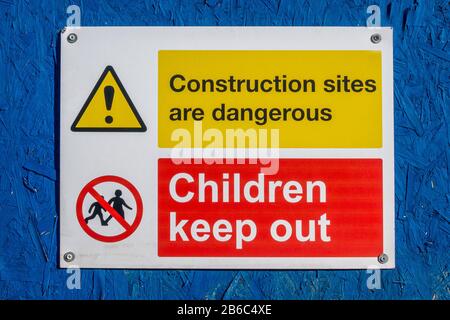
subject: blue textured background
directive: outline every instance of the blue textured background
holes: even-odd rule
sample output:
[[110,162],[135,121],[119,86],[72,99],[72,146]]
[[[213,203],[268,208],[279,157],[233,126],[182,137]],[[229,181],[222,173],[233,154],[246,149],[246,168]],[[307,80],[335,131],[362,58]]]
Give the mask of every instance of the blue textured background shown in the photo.
[[[0,248],[0,298],[40,299],[121,299],[125,298],[148,299],[182,298],[187,299],[227,299],[240,298],[273,299],[450,299],[449,254],[450,211],[449,170],[450,166],[449,35],[449,1],[317,1],[260,0],[134,1],[116,0],[100,1],[0,0]],[[67,20],[66,7],[75,3],[81,7],[81,24],[86,26],[127,25],[209,25],[342,26],[365,26],[367,17],[366,8],[372,3],[381,7],[382,25],[394,27],[395,103],[396,236],[397,269],[382,272],[382,290],[368,290],[366,286],[367,273],[363,271],[175,271],[82,270],[81,290],[68,290],[66,286],[67,272],[57,268],[58,218],[56,194],[57,182],[55,123],[57,93],[57,37]]]

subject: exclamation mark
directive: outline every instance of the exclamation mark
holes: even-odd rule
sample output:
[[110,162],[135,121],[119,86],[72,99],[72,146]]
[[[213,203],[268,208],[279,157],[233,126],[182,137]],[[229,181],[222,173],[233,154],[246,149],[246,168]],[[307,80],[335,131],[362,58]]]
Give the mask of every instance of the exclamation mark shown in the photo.
[[[114,97],[114,88],[111,86],[106,86],[105,85],[104,90],[105,103],[107,111],[111,111],[113,101]],[[111,124],[113,121],[113,117],[109,115],[105,117],[105,122],[109,124]]]

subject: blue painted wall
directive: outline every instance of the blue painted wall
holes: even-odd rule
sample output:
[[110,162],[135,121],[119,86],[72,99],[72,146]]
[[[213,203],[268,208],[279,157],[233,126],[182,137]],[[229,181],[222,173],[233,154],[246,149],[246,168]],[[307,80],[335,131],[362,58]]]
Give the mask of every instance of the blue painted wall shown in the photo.
[[[449,165],[450,161],[449,38],[449,6],[447,0],[365,1],[323,1],[256,0],[134,1],[116,0],[100,1],[0,0],[0,299],[179,299],[224,299],[243,298],[268,299],[446,299],[450,297],[449,255],[450,211]],[[82,26],[137,25],[180,25],[229,26],[233,25],[314,26],[364,26],[367,18],[366,7],[372,3],[381,7],[382,25],[394,27],[395,41],[395,136],[397,269],[382,272],[382,289],[369,291],[366,286],[367,271],[166,271],[82,270],[81,290],[68,290],[66,286],[67,272],[57,268],[58,228],[55,134],[56,85],[57,37],[67,20],[66,7],[75,3],[81,7]]]

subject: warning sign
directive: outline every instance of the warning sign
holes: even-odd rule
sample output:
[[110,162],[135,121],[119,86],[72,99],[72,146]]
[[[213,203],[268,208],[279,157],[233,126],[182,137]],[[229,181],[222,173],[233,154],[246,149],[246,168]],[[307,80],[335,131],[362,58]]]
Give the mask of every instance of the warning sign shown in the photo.
[[61,266],[89,268],[275,269],[358,269],[395,267],[393,89],[392,29],[388,28],[233,27],[127,28],[66,28],[61,37],[61,185],[60,189],[61,225]]
[[143,208],[142,200],[140,195],[136,188],[128,181],[123,178],[115,176],[103,176],[95,179],[88,183],[81,191],[78,197],[76,208],[77,218],[83,230],[90,236],[98,241],[109,242],[115,242],[123,240],[132,234],[138,227],[142,218]]
[[107,66],[95,86],[72,125],[71,130],[75,131],[146,131],[146,127],[112,66]]

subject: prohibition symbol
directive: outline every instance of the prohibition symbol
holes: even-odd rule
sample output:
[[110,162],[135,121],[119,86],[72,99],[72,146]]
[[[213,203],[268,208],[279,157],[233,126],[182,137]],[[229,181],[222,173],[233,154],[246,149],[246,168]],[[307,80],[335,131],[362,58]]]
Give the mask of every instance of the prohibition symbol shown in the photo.
[[118,242],[130,236],[137,228],[141,222],[143,211],[143,206],[141,197],[138,191],[130,182],[123,178],[116,176],[109,175],[96,178],[89,182],[81,191],[78,197],[76,205],[76,212],[78,221],[83,230],[91,237],[99,241],[106,242]]

